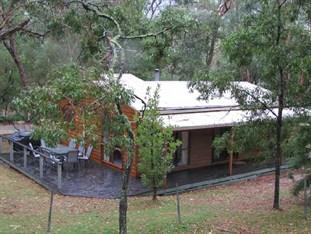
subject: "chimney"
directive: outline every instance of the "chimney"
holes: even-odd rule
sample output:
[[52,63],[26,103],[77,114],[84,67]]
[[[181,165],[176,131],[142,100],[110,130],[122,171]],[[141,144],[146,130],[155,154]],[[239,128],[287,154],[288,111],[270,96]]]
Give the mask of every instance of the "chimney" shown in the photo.
[[154,81],[160,81],[160,71],[158,68],[154,70]]

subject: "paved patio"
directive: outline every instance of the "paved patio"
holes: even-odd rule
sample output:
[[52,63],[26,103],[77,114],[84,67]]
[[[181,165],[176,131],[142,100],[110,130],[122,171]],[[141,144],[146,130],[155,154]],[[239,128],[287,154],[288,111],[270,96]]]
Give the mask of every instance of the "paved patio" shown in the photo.
[[[71,165],[65,165],[62,174],[62,189],[57,188],[57,168],[47,163],[44,164],[44,177],[40,179],[39,172],[39,160],[32,157],[28,157],[28,163],[27,168],[23,168],[23,154],[14,152],[14,163],[10,162],[8,153],[0,154],[0,160],[6,164],[19,171],[49,190],[60,193],[64,195],[92,197],[99,198],[118,198],[120,193],[122,178],[121,172],[115,170],[92,161],[85,165],[82,163],[79,168],[72,168]],[[227,165],[221,165],[213,166],[185,171],[173,172],[168,175],[167,185],[167,189],[176,187],[176,185],[181,186],[222,178],[227,176]],[[253,162],[255,163],[241,164],[234,165],[233,170],[233,175],[244,173],[271,167],[271,164],[260,164]],[[129,196],[144,194],[149,191],[142,183],[139,179],[131,177],[129,187]]]
[[[28,162],[27,169],[23,168],[23,155],[20,153],[14,153],[14,163],[9,161],[9,154],[4,154],[0,155],[0,160],[34,180],[46,188],[65,195],[104,198],[119,198],[121,187],[122,175],[120,172],[104,166],[92,161],[85,165],[81,164],[80,168],[72,168],[71,165],[65,165],[62,174],[62,188],[57,190],[57,169],[52,165],[45,163],[44,170],[44,177],[40,180],[39,171],[39,160],[32,157],[28,157]],[[149,190],[144,187],[139,179],[134,178],[130,178],[129,191],[129,195],[135,195]]]
[[[220,165],[215,165],[183,171],[171,172],[168,176],[167,184],[167,188],[171,188],[176,186],[177,183],[178,186],[206,181],[226,177],[228,176],[228,164],[218,164]],[[273,163],[269,162],[261,162],[261,163],[254,161],[255,162],[249,161],[250,162],[243,161],[237,162],[233,164],[233,174],[231,175],[236,175],[250,172],[263,169],[270,168],[274,167]]]
[[[23,153],[14,152],[14,163],[9,160],[8,145],[5,143],[3,150],[4,154],[0,155],[0,161],[8,165],[27,176],[49,190],[60,193],[64,195],[92,197],[99,198],[118,198],[120,194],[122,179],[122,173],[113,169],[97,163],[91,160],[85,165],[82,163],[79,167],[73,168],[69,165],[65,164],[62,173],[62,186],[59,190],[57,187],[57,168],[49,163],[45,162],[43,171],[44,171],[43,178],[40,178],[39,161],[40,160],[28,155],[27,168],[24,168],[24,164]],[[227,177],[228,167],[227,163],[221,165],[217,165],[189,170],[169,173],[165,190],[175,189],[176,185],[181,186],[187,185],[195,187],[197,183],[210,181],[216,179]],[[266,168],[270,168],[274,166],[270,163],[249,162],[245,163],[235,163],[233,166],[233,175],[237,175],[242,173],[246,173]],[[133,196],[135,195],[146,194],[149,190],[142,183],[140,179],[131,177],[129,184],[129,195]]]

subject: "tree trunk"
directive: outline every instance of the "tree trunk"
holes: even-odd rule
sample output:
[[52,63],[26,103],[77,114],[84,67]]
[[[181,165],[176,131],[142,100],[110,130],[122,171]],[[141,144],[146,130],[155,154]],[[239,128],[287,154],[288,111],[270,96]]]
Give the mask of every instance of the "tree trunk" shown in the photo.
[[[276,141],[275,164],[275,180],[274,197],[273,208],[278,209],[280,209],[280,169],[282,158],[282,147],[281,149],[282,133],[283,114],[284,104],[284,91],[285,87],[284,80],[284,72],[281,63],[280,58],[278,58],[278,81],[279,85],[278,96],[278,111],[276,123]],[[282,5],[279,0],[277,0],[278,7],[277,12],[277,20],[278,22],[277,27],[276,48],[279,46],[281,37],[282,29],[281,15],[281,11]]]
[[229,176],[232,176],[233,166],[233,151],[230,151],[229,158],[229,174],[228,172]]
[[16,41],[14,35],[10,35],[12,36],[9,36],[9,40],[7,41],[4,40],[3,43],[6,48],[10,54],[14,61],[17,67],[19,73],[22,86],[25,87],[27,86],[27,77],[23,63],[22,64],[21,59],[17,52],[16,45]]
[[219,27],[219,23],[218,20],[214,26],[213,33],[212,31],[212,36],[210,44],[210,46],[206,59],[206,64],[210,69],[211,67],[214,55],[216,41],[217,41]]
[[127,162],[125,169],[123,173],[122,184],[121,194],[119,204],[119,233],[122,234],[126,234],[127,232],[127,214],[128,202],[127,204],[128,188],[130,172],[132,161],[132,154],[133,153],[129,152]]
[[276,142],[275,163],[275,182],[274,197],[273,208],[278,209],[280,209],[280,169],[282,161],[282,150],[281,146],[282,140],[283,119],[284,99],[284,73],[282,68],[279,64],[279,84],[278,105],[278,111],[276,125]]
[[275,163],[275,180],[274,197],[273,208],[278,209],[280,209],[280,198],[279,200],[280,194],[280,170],[282,155],[281,143],[282,127],[282,115],[283,107],[280,107],[280,100],[279,103],[279,108],[278,112],[277,123],[276,136],[277,136],[276,140],[276,144]]
[[234,143],[234,137],[235,133],[234,128],[232,128],[230,136],[230,144],[229,159],[229,166],[228,164],[229,168],[228,167],[229,171],[229,176],[231,176],[233,172],[233,159],[234,149],[233,151]]

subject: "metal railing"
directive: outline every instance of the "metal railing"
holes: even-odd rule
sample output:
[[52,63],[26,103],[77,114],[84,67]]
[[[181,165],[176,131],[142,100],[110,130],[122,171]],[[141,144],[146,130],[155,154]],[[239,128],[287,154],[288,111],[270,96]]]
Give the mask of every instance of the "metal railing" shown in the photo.
[[[13,140],[8,137],[2,136],[0,136],[0,155],[2,155],[3,151],[3,139],[7,140],[9,144],[9,161],[14,164],[15,153],[14,150],[14,144],[18,145],[18,146],[22,147],[23,157],[23,168],[27,170],[28,164],[28,157],[31,157],[31,154],[36,154],[40,155],[39,160],[39,175],[40,179],[44,179],[44,162],[47,161],[54,161],[50,157],[50,156],[43,153],[38,150],[31,149],[31,148],[27,146]],[[62,162],[57,162],[53,162],[56,163],[57,167],[57,188],[61,190],[62,184]]]

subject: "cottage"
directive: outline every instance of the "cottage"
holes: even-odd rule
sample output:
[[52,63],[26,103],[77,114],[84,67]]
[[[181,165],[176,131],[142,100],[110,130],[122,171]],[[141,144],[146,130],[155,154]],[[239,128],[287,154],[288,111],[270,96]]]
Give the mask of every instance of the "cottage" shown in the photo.
[[[164,123],[168,126],[172,126],[176,137],[181,140],[182,144],[177,151],[174,159],[175,171],[209,166],[224,163],[229,163],[229,169],[232,162],[226,153],[217,157],[215,155],[212,145],[213,138],[218,135],[229,129],[233,126],[247,120],[249,112],[241,110],[236,100],[228,93],[205,100],[199,100],[200,93],[195,90],[191,91],[189,90],[187,81],[144,81],[131,74],[124,74],[121,78],[121,84],[128,89],[132,90],[138,98],[128,106],[123,106],[123,111],[133,123],[131,127],[135,128],[134,116],[142,111],[144,107],[142,100],[146,99],[146,91],[148,86],[153,92],[159,84],[160,87],[159,92],[159,110]],[[98,162],[114,168],[121,171],[123,167],[123,162],[126,156],[118,147],[111,155],[107,155],[104,148],[104,144],[98,144],[97,148],[93,150],[92,159]],[[236,82],[241,88],[250,90],[255,89],[260,89],[264,92],[268,91],[248,82]],[[138,150],[135,150],[135,154],[131,174],[133,176],[138,176],[137,166],[139,158]],[[109,132],[106,131],[103,122],[100,132],[101,143],[105,143],[109,138]],[[234,160],[244,159],[248,155],[235,155]]]

